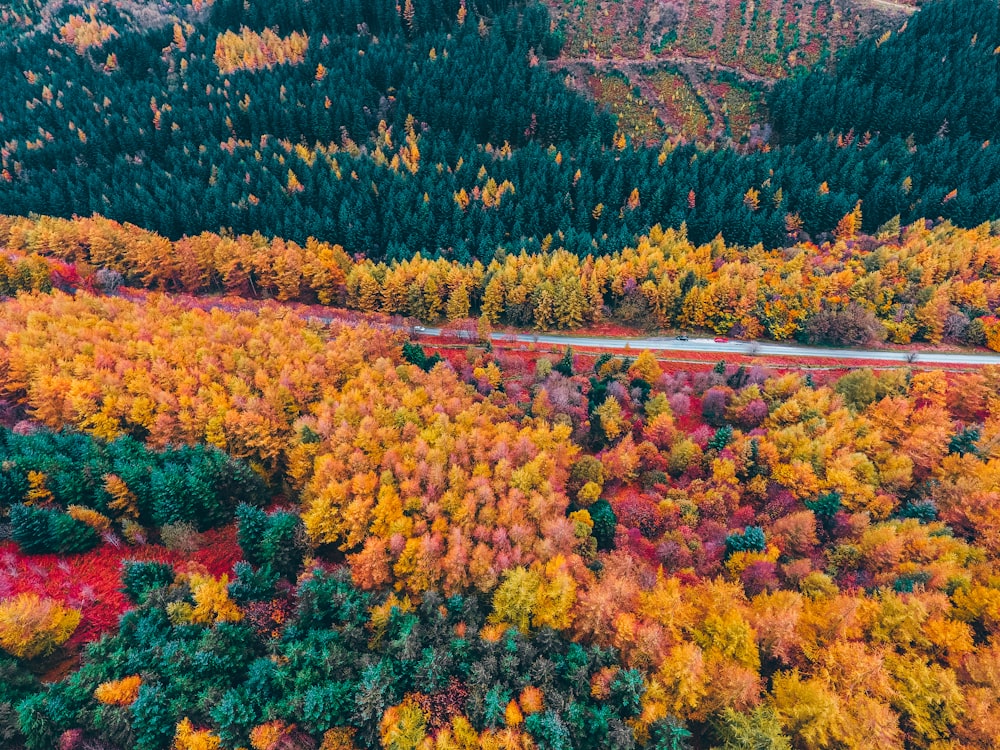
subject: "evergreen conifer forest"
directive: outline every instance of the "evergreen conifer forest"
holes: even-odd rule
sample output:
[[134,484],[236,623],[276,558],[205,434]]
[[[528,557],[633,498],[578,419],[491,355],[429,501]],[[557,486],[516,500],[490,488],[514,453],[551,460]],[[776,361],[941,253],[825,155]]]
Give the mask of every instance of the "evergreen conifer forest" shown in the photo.
[[[109,0],[13,0],[0,7],[0,749],[39,750],[987,750],[1000,747],[1000,358],[1000,223],[1000,7],[995,0],[741,2],[692,0]],[[796,344],[793,355],[763,355],[755,340]],[[573,332],[573,347],[538,340],[551,331]],[[656,352],[619,341],[654,336]]]

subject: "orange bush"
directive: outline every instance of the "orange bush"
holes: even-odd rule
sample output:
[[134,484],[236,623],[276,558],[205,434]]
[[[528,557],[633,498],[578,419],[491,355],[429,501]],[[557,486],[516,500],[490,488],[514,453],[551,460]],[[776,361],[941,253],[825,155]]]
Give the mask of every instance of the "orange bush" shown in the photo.
[[103,683],[95,689],[94,696],[99,702],[107,705],[128,706],[136,700],[142,681],[140,675],[134,675],[119,680]]

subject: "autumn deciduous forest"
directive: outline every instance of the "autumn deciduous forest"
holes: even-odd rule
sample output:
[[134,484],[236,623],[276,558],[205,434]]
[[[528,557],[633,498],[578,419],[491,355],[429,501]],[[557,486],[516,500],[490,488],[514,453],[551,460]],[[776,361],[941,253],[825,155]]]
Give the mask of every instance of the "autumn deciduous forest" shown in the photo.
[[[1000,8],[994,0],[862,3],[866,21],[852,25],[836,4],[538,2],[534,0],[169,0],[159,3],[22,0],[0,9],[0,246],[0,748],[24,750],[979,750],[1000,747],[1000,363],[979,365],[1000,349]],[[606,330],[797,342],[814,347],[894,348],[897,360],[767,358],[745,343],[743,354],[609,349]],[[575,351],[492,334],[560,329],[596,343]],[[975,348],[980,356],[931,369],[920,356]],[[672,103],[641,136],[636,113],[651,100]],[[755,95],[753,124],[722,80]],[[725,108],[697,98],[714,85]],[[666,126],[680,112],[691,127]]]
[[861,211],[857,208],[838,222],[837,237],[821,246],[802,241],[778,251],[725,245],[721,239],[696,247],[683,232],[656,227],[619,253],[579,258],[562,248],[537,253],[499,254],[487,265],[421,257],[389,263],[352,259],[341,246],[309,240],[303,245],[258,234],[233,237],[207,233],[173,242],[140,228],[103,219],[0,218],[0,238],[12,253],[0,268],[0,289],[42,291],[88,287],[110,291],[124,286],[194,294],[220,293],[344,307],[363,312],[405,316],[432,324],[478,317],[488,323],[543,330],[574,329],[608,320],[642,329],[680,328],[819,344],[859,345],[880,341],[966,344],[1000,350],[1000,242],[987,223],[966,231],[946,221],[934,227],[923,221],[904,228],[888,227],[876,237],[860,234]]
[[[2,500],[11,524],[8,566],[57,552],[85,572],[95,556],[120,558],[123,619],[91,637],[72,672],[54,678],[55,658],[94,603],[84,598],[66,604],[44,575],[0,607],[0,645],[5,651],[4,732],[33,748],[96,737],[113,747],[272,747],[259,738],[285,738],[296,747],[609,747],[732,746],[751,740],[786,747],[861,747],[875,731],[881,746],[985,747],[996,736],[998,683],[992,678],[1000,604],[994,561],[1000,542],[995,510],[998,369],[963,374],[903,370],[816,375],[722,364],[709,371],[664,370],[648,353],[629,358],[536,357],[472,348],[422,370],[394,332],[341,324],[325,329],[269,303],[251,311],[204,310],[155,295],[133,301],[54,291],[4,303],[2,385],[15,427],[3,434]],[[223,571],[194,560],[171,564],[178,550],[196,554],[213,538],[243,561]],[[228,542],[206,536],[219,524],[237,529]]]

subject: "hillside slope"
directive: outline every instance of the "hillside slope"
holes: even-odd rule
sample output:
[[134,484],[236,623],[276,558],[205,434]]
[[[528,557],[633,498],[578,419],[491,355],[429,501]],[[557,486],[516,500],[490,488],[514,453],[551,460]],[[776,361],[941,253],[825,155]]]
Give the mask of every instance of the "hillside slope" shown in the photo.
[[[898,215],[902,224],[941,217],[969,227],[995,218],[1000,199],[1000,150],[995,121],[978,124],[960,112],[983,100],[975,85],[926,88],[920,108],[951,113],[944,137],[913,143],[898,129],[880,134],[851,129],[849,111],[836,132],[751,152],[659,142],[642,148],[640,110],[623,110],[616,121],[566,86],[552,59],[562,52],[557,24],[537,2],[437,0],[396,5],[395,1],[318,0],[280,4],[218,0],[206,17],[153,31],[119,31],[94,47],[69,46],[35,35],[0,46],[0,59],[14,72],[0,83],[0,203],[9,214],[98,215],[138,224],[174,239],[207,230],[283,237],[303,244],[311,235],[377,261],[422,255],[488,263],[498,249],[536,251],[562,247],[575,254],[616,252],[656,225],[687,229],[694,243],[710,242],[720,232],[729,243],[780,247],[804,233],[821,240],[863,201],[864,230],[871,232]],[[937,5],[962,7],[953,30],[931,31],[934,50],[953,50],[956,61],[975,33],[983,50],[1000,46],[996,34],[975,22],[987,0],[948,0]],[[889,44],[898,73],[884,82],[886,96],[914,76],[930,77],[914,49],[929,42],[909,30]],[[688,130],[695,135],[711,128],[695,96],[681,97],[673,84],[681,77],[663,70],[647,84],[661,89],[678,112],[693,112]],[[611,102],[635,95],[627,81],[611,71],[592,86]],[[734,78],[726,94],[749,124],[754,103]]]
[[864,37],[899,27],[917,4],[869,0],[820,0],[755,2],[751,0],[633,0],[624,3],[605,0],[544,0],[566,45],[554,65],[571,73],[571,82],[628,120],[632,137],[650,141],[668,135],[699,140],[724,138],[739,143],[759,144],[767,133],[760,132],[766,118],[761,95],[772,82],[799,70],[829,61]]

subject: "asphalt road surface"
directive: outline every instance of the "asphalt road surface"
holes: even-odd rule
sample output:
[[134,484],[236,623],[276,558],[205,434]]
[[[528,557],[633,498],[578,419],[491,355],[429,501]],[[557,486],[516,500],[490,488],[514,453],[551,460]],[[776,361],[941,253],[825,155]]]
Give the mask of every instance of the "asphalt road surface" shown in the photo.
[[[1000,364],[1000,354],[936,352],[915,352],[884,350],[840,349],[802,346],[773,343],[738,341],[717,342],[710,338],[692,338],[686,341],[665,337],[637,338],[614,338],[540,334],[510,334],[496,333],[491,337],[495,341],[512,341],[560,346],[572,346],[620,350],[627,346],[637,353],[645,349],[652,351],[689,352],[703,354],[736,354],[797,359],[823,358],[848,360],[951,365],[977,365]],[[442,335],[441,329],[417,327],[415,331],[418,336],[434,338]]]

